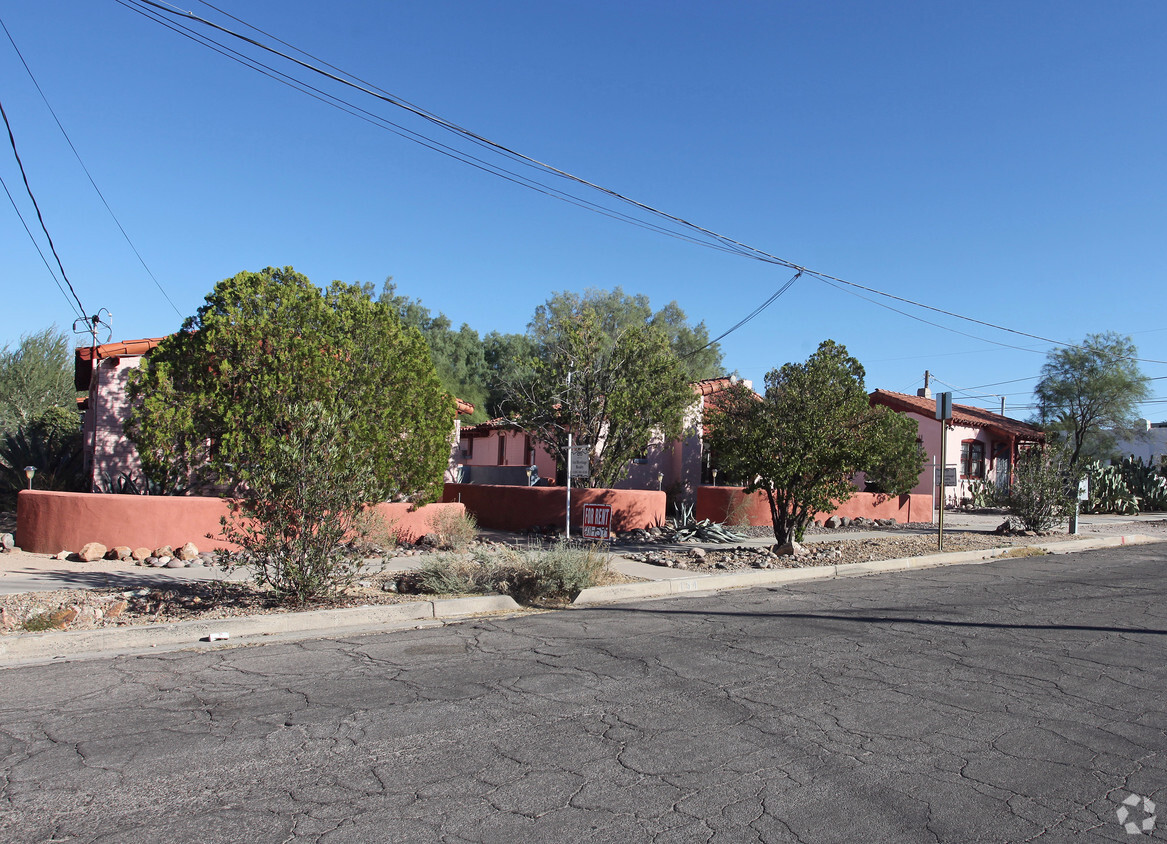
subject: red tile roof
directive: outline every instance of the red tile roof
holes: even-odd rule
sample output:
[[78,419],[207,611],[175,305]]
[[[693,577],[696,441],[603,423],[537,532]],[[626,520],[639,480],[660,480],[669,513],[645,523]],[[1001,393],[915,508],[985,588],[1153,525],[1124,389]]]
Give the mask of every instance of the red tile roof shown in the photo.
[[[1045,441],[1045,434],[1038,428],[1030,424],[979,408],[953,403],[953,422],[963,426],[985,428],[1001,435],[1022,441],[1041,442]],[[916,413],[931,418],[935,417],[936,399],[910,395],[878,389],[870,395],[871,403],[883,405],[897,411]]]
[[457,415],[469,415],[475,413],[475,408],[473,404],[462,399],[455,397]]

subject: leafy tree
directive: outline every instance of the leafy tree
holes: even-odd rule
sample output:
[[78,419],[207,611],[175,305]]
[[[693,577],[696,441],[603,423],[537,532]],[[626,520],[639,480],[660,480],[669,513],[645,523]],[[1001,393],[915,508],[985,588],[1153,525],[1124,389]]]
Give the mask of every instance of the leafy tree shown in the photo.
[[864,368],[843,346],[827,339],[804,364],[788,363],[766,374],[766,397],[760,398],[742,383],[733,386],[709,413],[709,445],[725,475],[747,480],[745,491],[766,491],[776,540],[781,544],[799,538],[814,515],[849,499],[855,490],[852,480],[856,473],[864,472],[890,495],[905,492],[917,483],[924,459],[916,443],[917,425],[907,417],[882,407],[872,407],[864,385]]
[[564,465],[569,430],[578,444],[590,446],[591,485],[609,487],[624,476],[628,462],[642,452],[654,433],[670,439],[681,435],[684,412],[695,400],[686,375],[664,329],[647,321],[611,324],[604,312],[583,300],[570,309],[540,310],[534,324],[534,354],[515,368],[513,379],[506,384],[507,409],[514,413],[516,423],[544,445]]
[[4,397],[0,405],[0,434],[13,433],[21,426],[25,426],[35,421],[51,408],[63,408],[72,412],[74,423],[78,423],[75,399],[77,395],[73,382],[73,366],[69,338],[53,326],[22,337],[16,348],[10,350],[6,345],[0,352],[0,396]]
[[325,293],[290,268],[241,273],[217,284],[195,317],[186,319],[183,330],[163,340],[130,381],[130,395],[134,405],[126,428],[139,450],[146,474],[169,485],[217,488],[244,495],[266,477],[298,422],[288,416],[288,407],[316,407],[343,420],[345,441],[371,460],[375,483],[346,491],[350,499],[377,500],[404,495],[423,502],[438,497],[449,453],[449,437],[454,416],[453,399],[441,388],[420,332],[404,326],[390,307],[374,301],[363,287],[334,282]]
[[1070,464],[1076,467],[1082,457],[1104,457],[1114,448],[1115,432],[1128,427],[1135,417],[1139,404],[1149,393],[1147,381],[1136,362],[1137,348],[1129,337],[1112,332],[1088,335],[1081,344],[1051,351],[1042,369],[1042,376],[1035,389],[1038,406],[1038,422],[1047,430],[1066,438],[1070,445]]
[[674,300],[654,314],[645,294],[628,295],[618,286],[610,291],[590,289],[581,294],[563,291],[555,294],[545,303],[537,308],[528,333],[538,343],[546,343],[566,320],[586,309],[593,311],[604,333],[610,338],[614,338],[631,328],[643,325],[653,326],[664,333],[671,349],[681,362],[682,370],[689,381],[696,381],[724,375],[719,344],[709,344],[708,330],[703,322],[690,326],[684,312]]
[[396,312],[404,324],[418,329],[427,341],[438,377],[446,390],[475,406],[475,412],[466,419],[472,424],[490,419],[488,407],[489,389],[491,374],[486,362],[484,345],[477,332],[465,323],[455,332],[451,321],[443,313],[433,316],[428,308],[424,307],[420,299],[413,299],[396,293],[396,286],[387,279],[380,295],[380,301]]

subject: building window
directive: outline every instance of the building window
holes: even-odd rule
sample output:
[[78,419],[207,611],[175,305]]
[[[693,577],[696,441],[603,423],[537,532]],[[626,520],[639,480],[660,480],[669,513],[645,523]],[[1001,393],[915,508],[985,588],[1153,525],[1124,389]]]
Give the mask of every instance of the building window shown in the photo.
[[528,466],[528,467],[534,464],[535,460],[534,448],[529,434],[524,436],[524,465]]
[[463,450],[463,458],[472,458],[474,450],[474,438],[469,437],[464,440],[466,446]]
[[497,465],[501,466],[506,465],[506,433],[501,431],[498,434],[498,444]]
[[983,479],[985,475],[985,461],[984,457],[985,447],[984,442],[973,440],[962,441],[961,450],[961,474],[963,478],[972,479]]

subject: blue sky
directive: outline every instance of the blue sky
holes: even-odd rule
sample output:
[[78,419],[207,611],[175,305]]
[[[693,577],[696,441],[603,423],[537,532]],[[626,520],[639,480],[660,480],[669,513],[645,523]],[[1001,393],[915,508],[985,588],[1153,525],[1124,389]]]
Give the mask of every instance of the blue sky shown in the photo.
[[[1163,291],[1167,261],[1167,3],[809,3],[573,2],[417,3],[220,0],[218,7],[415,104],[520,152],[802,266],[991,323],[1070,343],[1106,329],[1132,335],[1145,359],[1167,362]],[[316,282],[395,280],[400,291],[480,331],[522,332],[534,309],[554,291],[620,286],[662,305],[673,299],[715,335],[730,327],[789,279],[789,270],[661,236],[548,198],[430,151],[249,71],[110,0],[57,0],[51,3],[0,3],[2,19],[107,200],[178,311],[161,294],[104,209],[2,31],[0,35],[0,94],[48,228],[85,309],[114,313],[114,340],[161,335],[175,330],[218,280],[246,269],[290,264]],[[994,410],[1005,392],[1010,414],[1022,417],[1050,344],[888,302],[971,337],[915,321],[804,276],[760,316],[722,342],[725,364],[760,385],[766,370],[808,356],[825,337],[842,342],[866,365],[868,387],[914,392],[926,370]],[[0,196],[0,346],[49,323],[68,328],[75,317],[5,196]],[[0,145],[0,175],[44,246],[10,149]],[[349,90],[344,97],[401,125],[451,140],[402,111]],[[191,0],[178,6],[244,31],[213,8]],[[1152,420],[1167,419],[1167,401],[1143,407]],[[1167,364],[1147,362],[1146,375],[1167,377]]]

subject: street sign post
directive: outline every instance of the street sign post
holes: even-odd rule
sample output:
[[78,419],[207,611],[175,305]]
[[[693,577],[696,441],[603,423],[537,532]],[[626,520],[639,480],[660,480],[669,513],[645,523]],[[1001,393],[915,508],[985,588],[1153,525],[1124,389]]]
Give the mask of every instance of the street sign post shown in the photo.
[[[952,392],[937,394],[935,415],[937,420],[941,422],[940,439],[940,465],[945,468],[944,484],[940,490],[938,529],[938,551],[943,552],[943,521],[948,475],[946,458],[947,446],[947,433],[949,421],[953,416]],[[953,477],[953,485],[955,485],[955,477]]]

